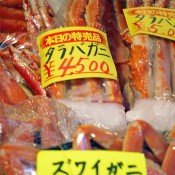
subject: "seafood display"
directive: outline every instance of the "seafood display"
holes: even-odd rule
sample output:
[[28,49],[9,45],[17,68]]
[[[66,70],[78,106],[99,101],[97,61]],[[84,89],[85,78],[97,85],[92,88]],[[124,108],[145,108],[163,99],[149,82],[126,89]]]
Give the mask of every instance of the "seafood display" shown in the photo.
[[[83,125],[77,128],[77,130],[74,136],[73,145],[73,149],[82,150],[88,150],[92,149],[90,142],[91,139],[96,141],[97,143],[101,144],[104,149],[114,150],[118,150],[132,152],[143,152],[146,158],[147,168],[147,174],[149,175],[154,174],[161,175],[165,174],[172,175],[175,173],[173,166],[175,161],[174,156],[175,153],[174,148],[174,144],[172,134],[170,133],[169,137],[171,137],[171,141],[167,142],[153,127],[146,122],[141,120],[136,120],[129,124],[126,131],[124,138],[119,135],[115,133],[111,133],[93,126],[91,125]],[[144,147],[144,141],[149,148]]]
[[[52,2],[44,0],[0,0],[0,175],[31,175],[36,174],[36,157],[39,151],[55,148],[61,150],[66,142],[72,145],[66,149],[83,150],[92,150],[100,149],[130,152],[141,152],[146,159],[147,175],[175,175],[175,146],[174,142],[175,132],[175,42],[172,40],[146,34],[138,34],[131,37],[123,12],[123,8],[148,7],[155,7],[175,9],[175,4],[173,0],[77,0],[56,0]],[[113,63],[117,73],[117,80],[95,76],[57,81],[46,86],[42,84],[43,75],[42,68],[49,69],[50,60],[51,50],[58,49],[54,45],[44,56],[49,58],[43,67],[42,66],[42,56],[40,47],[45,47],[44,42],[39,46],[37,38],[45,33],[62,29],[79,27],[79,31],[89,28],[102,32],[108,41],[107,45],[109,48]],[[63,58],[66,54],[64,48],[61,57],[58,53],[56,59],[64,60],[59,67],[54,69],[64,69],[65,75],[68,68],[81,67],[81,71],[75,71],[78,75],[85,66],[81,61],[90,59],[85,57],[90,56],[78,45],[72,42],[69,53],[70,60],[77,56],[74,50],[78,50],[86,56],[80,59],[75,66],[71,61],[67,63],[68,58]],[[89,51],[95,50],[94,54],[102,60],[102,54],[97,54],[98,43],[93,48],[88,45]],[[94,56],[91,66],[91,74],[99,64]],[[103,73],[109,74],[109,65]],[[49,40],[51,47],[53,37]],[[95,149],[92,142],[98,145]],[[81,40],[81,45],[84,45],[85,41]],[[78,37],[85,33],[78,33]],[[60,38],[54,38],[57,42]],[[95,42],[89,39],[89,43]],[[75,72],[70,72],[71,76]]]
[[[130,55],[129,62],[129,70],[130,68],[129,76],[130,86],[132,90],[132,96],[130,91],[128,97],[133,98],[130,110],[126,114],[129,121],[136,119],[144,119],[151,123],[154,127],[158,129],[157,125],[164,125],[164,128],[159,131],[163,131],[171,129],[174,122],[174,104],[175,106],[174,99],[173,87],[174,78],[173,67],[174,63],[173,58],[173,41],[155,36],[148,35],[144,34],[138,34],[138,35],[130,37],[131,39]],[[131,1],[127,0],[127,8],[140,7],[152,7],[169,8],[173,8],[173,2],[168,0],[146,1]],[[165,122],[164,124],[161,122],[162,118]],[[142,111],[145,114],[142,117]],[[141,107],[147,104],[144,108]]]
[[[65,2],[60,1],[62,4],[57,16],[45,0],[32,1],[26,0],[22,2],[23,6],[23,9],[10,9],[10,12],[14,11],[19,18],[14,19],[8,14],[2,16],[2,19],[8,22],[8,17],[11,20],[17,20],[21,23],[19,28],[20,36],[14,32],[18,29],[17,24],[14,31],[2,31],[2,49],[0,49],[2,61],[4,64],[4,69],[1,71],[6,71],[19,87],[25,95],[25,100],[36,95],[40,95],[61,100],[61,102],[74,108],[81,113],[83,112],[79,109],[79,105],[84,102],[85,107],[82,115],[88,115],[91,120],[95,118],[101,122],[103,118],[105,120],[104,125],[111,126],[116,129],[116,126],[126,126],[125,111],[123,104],[123,99],[120,86],[122,81],[126,81],[123,78],[115,80],[104,78],[83,78],[52,83],[43,89],[41,82],[42,77],[41,74],[41,68],[39,52],[37,44],[37,37],[42,33],[49,30],[64,27],[76,26],[89,27],[93,27],[105,32],[106,32],[109,37],[109,45],[115,60],[116,64],[125,63],[129,54],[129,49],[124,44],[119,33],[124,30],[124,19],[117,27],[116,14],[114,13],[110,14],[109,11],[114,9],[119,11],[115,13],[121,14],[121,7],[116,3],[111,3],[107,1],[91,1],[87,2],[83,1],[63,1]],[[118,122],[115,125],[112,121],[110,125],[104,116],[108,113],[102,110],[104,101],[109,110],[114,112],[110,119]],[[0,97],[2,102],[8,102],[8,95],[3,88],[2,90],[3,96]],[[117,51],[115,45],[116,41],[117,45],[126,50],[126,54],[123,58],[122,52]],[[21,98],[16,102],[9,102],[9,104],[15,104],[24,100]],[[93,108],[99,108],[90,111],[88,107]],[[108,20],[106,19],[105,14],[109,14]],[[91,9],[92,5],[94,8],[93,15]],[[78,7],[78,10],[76,14],[74,9]],[[4,7],[5,3],[2,8],[11,8],[8,6]],[[113,26],[113,29],[110,29],[109,26]],[[113,19],[109,25],[110,19]],[[114,31],[116,36],[114,39]],[[4,26],[5,29],[8,26]]]
[[[128,126],[128,127],[123,138],[118,134],[96,127],[93,125],[82,125],[77,128],[74,135],[72,139],[72,149],[77,150],[89,150],[94,149],[91,140],[92,140],[99,144],[103,149],[112,150],[132,152],[139,152],[143,153],[146,158],[147,171],[147,175],[166,175],[174,175],[175,150],[173,149],[175,145],[174,145],[172,133],[170,133],[171,140],[167,141],[150,125],[146,122],[141,120],[136,120]],[[27,146],[25,142],[18,142],[22,145],[12,143],[4,144],[0,149],[0,155],[1,171],[5,174],[11,175],[17,173],[17,172],[21,175],[25,174],[26,170],[30,174],[36,171],[36,158],[37,154],[40,150],[39,148],[32,145],[32,143],[28,144]],[[61,150],[61,147],[57,147],[57,149]],[[144,142],[148,145],[146,147]],[[152,141],[154,138],[155,142]],[[67,148],[70,149],[71,147]],[[3,163],[6,162],[6,164]]]

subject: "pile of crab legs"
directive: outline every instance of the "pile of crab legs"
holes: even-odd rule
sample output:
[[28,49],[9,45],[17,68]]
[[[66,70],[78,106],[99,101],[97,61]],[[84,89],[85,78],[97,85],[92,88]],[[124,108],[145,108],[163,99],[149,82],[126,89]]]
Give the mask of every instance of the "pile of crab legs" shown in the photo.
[[[132,152],[139,152],[144,154],[146,159],[147,175],[175,175],[174,167],[175,157],[174,130],[169,135],[169,141],[165,141],[165,139],[150,125],[146,122],[141,120],[137,120],[132,123],[130,123],[128,127],[124,137],[121,137],[119,134],[110,132],[101,128],[96,127],[92,125],[82,125],[78,127],[74,135],[73,140],[73,150],[90,150],[94,148],[91,145],[91,140],[93,140],[104,148],[102,149],[123,151]],[[21,145],[7,143],[0,147],[0,156],[1,170],[4,174],[11,175],[17,172],[21,175],[25,175],[25,170],[26,172],[29,168],[31,172],[35,171],[36,161],[36,156],[39,151],[36,147],[28,146],[33,144]],[[146,148],[144,146],[146,142]]]
[[[9,47],[7,52],[11,55],[5,53],[7,49],[1,53],[2,62],[4,62],[3,68],[1,69],[3,73],[8,71],[8,75],[3,75],[6,79],[10,79],[10,81],[17,81],[16,86],[18,90],[21,87],[17,87],[22,84],[21,97],[23,97],[16,102],[16,98],[12,99],[13,93],[8,94],[9,90],[2,89],[1,93],[5,94],[0,100],[0,101],[12,104],[14,104],[24,100],[31,95],[42,95],[51,97],[59,99],[64,98],[72,100],[83,100],[98,101],[113,102],[121,104],[123,100],[119,83],[120,82],[107,79],[99,79],[93,78],[73,80],[71,81],[57,82],[50,85],[47,88],[43,89],[41,85],[40,66],[40,62],[38,54],[38,49],[36,41],[36,37],[42,32],[49,29],[57,27],[54,22],[55,16],[53,12],[44,0],[32,1],[28,1],[26,0],[22,2],[23,6],[24,13],[27,33],[32,48],[24,48],[20,49],[13,44]],[[111,38],[115,30],[117,31],[115,37],[116,41],[110,44],[114,55],[114,45],[116,44],[126,49],[128,54],[128,49],[124,46],[122,41],[116,37],[118,32],[118,37],[120,37],[119,31],[115,25],[116,23],[116,19],[114,15],[108,16],[108,19],[113,18],[113,29],[109,29],[108,21],[111,20],[105,20],[105,14],[114,8],[112,4],[107,1],[97,1],[93,0],[85,1],[80,2],[76,0],[72,1],[72,0],[67,2],[65,9],[65,21],[64,26],[89,26],[94,27],[107,32]],[[29,89],[31,93],[27,94],[22,92],[24,89],[28,92]],[[75,8],[79,9],[76,14],[74,14]],[[94,8],[93,15],[91,9],[92,5]],[[106,4],[108,8],[104,8]],[[115,51],[115,54],[120,52]],[[15,87],[13,82],[14,91]],[[12,75],[9,78],[9,74]],[[81,88],[81,91],[78,90]],[[115,0],[114,3],[115,6]]]
[[[129,60],[128,65],[130,69],[129,77],[130,81],[130,85],[133,91],[133,95],[135,99],[146,98],[153,99],[153,98],[161,100],[165,100],[174,101],[174,92],[175,88],[174,79],[175,81],[174,74],[174,65],[175,61],[174,56],[174,41],[169,40],[162,38],[152,36],[143,34],[140,34],[129,38],[130,38],[129,43],[130,41],[130,56]],[[142,7],[157,7],[164,8],[175,9],[175,4],[173,0],[147,0],[139,1],[133,0],[131,1],[127,0],[127,8]]]

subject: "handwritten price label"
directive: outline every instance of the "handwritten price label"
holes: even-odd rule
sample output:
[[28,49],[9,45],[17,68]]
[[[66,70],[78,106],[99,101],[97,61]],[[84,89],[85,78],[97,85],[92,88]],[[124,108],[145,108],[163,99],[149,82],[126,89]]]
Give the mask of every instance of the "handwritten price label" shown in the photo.
[[55,29],[47,32],[40,35],[37,39],[41,60],[41,68],[42,82],[42,86],[45,87],[55,82],[75,79],[82,78],[89,78],[93,77],[106,78],[117,80],[117,74],[116,70],[109,48],[107,38],[105,33],[97,29],[89,27],[70,27],[66,28]]
[[68,151],[40,151],[37,157],[37,175],[58,175],[56,174],[65,175],[108,175],[112,174],[117,175],[132,175],[130,174],[146,175],[146,163],[144,155],[140,153],[123,152],[115,151],[79,151],[72,150]]
[[139,8],[134,8],[124,9],[124,13],[131,36],[133,36],[141,33],[153,35],[165,38],[172,40],[175,40],[175,10],[167,9],[163,8],[149,7],[137,7]]

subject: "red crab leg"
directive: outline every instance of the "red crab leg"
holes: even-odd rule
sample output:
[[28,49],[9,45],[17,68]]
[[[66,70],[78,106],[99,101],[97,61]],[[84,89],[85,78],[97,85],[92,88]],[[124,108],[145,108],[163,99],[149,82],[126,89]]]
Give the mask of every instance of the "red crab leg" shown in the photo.
[[[85,15],[85,13],[86,5],[88,4],[88,0],[73,0],[75,1],[71,4],[71,8],[69,14],[69,15],[71,26],[86,26],[86,23],[83,16]],[[76,9],[78,10],[75,10]]]
[[16,8],[21,8],[22,10],[22,0],[0,0],[0,5],[3,6],[11,7]]
[[123,63],[128,61],[129,55],[129,50],[124,44],[120,35],[119,27],[117,26],[118,22],[117,20],[117,23],[115,17],[116,15],[117,17],[118,13],[115,15],[111,12],[114,10],[112,4],[107,1],[105,1],[105,11],[103,17],[103,23],[105,26],[107,35],[110,48],[111,52],[112,55],[115,63]]
[[118,81],[116,81],[108,79],[104,79],[103,83],[105,90],[105,101],[109,102],[113,102],[117,103],[122,104],[123,100],[123,98],[121,92],[120,86]]
[[10,32],[8,33],[19,32],[27,32],[26,22],[21,20],[5,19],[0,18],[0,32],[8,32],[6,33]]
[[21,88],[13,78],[9,75],[11,73],[7,73],[5,66],[2,60],[0,60],[0,95],[0,102],[2,102],[10,104],[17,104],[27,99],[28,98],[27,96]]
[[117,21],[117,25],[120,32],[122,35],[125,31],[126,33],[127,28],[127,24],[124,16],[123,13],[121,5],[121,2],[118,0],[113,0],[113,4],[115,12],[115,14]]
[[3,62],[6,67],[8,72],[10,72],[10,73],[12,76],[16,81],[18,83],[24,84],[24,80],[23,79],[19,74],[18,72],[14,67],[11,61],[11,54],[10,56],[9,52],[4,52],[6,51],[2,52],[4,51],[0,51],[0,57],[2,58]]
[[[171,40],[171,41],[168,42],[169,46],[168,44],[169,49],[170,57],[171,75],[171,79],[172,93],[173,99],[175,99],[175,42]],[[175,2],[174,0],[170,0],[169,3],[169,4],[168,8],[173,9],[175,9]]]
[[[155,47],[155,52],[153,66],[154,81],[155,87],[154,96],[159,99],[171,99],[172,92],[171,88],[170,71],[170,60],[169,49],[167,44],[168,40],[155,37],[157,38],[154,39]],[[155,2],[155,6],[165,8],[168,2],[167,0],[159,0]]]
[[46,96],[46,91],[42,88],[40,80],[40,76],[39,78],[38,75],[23,62],[22,63],[21,56],[22,56],[20,52],[14,48],[12,47],[11,46],[9,50],[12,57],[12,61],[14,66],[18,71],[20,75],[24,78],[27,83],[31,88],[34,93],[38,95],[42,95]]
[[[105,16],[105,5],[106,5],[104,0],[97,0],[99,1],[94,0],[90,0],[86,8],[86,18],[87,26],[89,26],[94,27],[103,31],[104,30],[104,26],[102,24],[102,19],[104,14]],[[104,84],[104,88],[105,92],[104,92],[107,98],[104,99],[111,102],[119,102],[119,104],[122,100],[120,88],[116,86],[120,86],[119,85],[118,83],[113,81],[114,80],[109,80],[103,79],[105,80],[101,83]],[[111,100],[113,101],[110,101]]]
[[171,80],[172,92],[172,96],[174,100],[175,98],[175,42],[174,41],[170,41],[169,43],[169,47],[168,45],[170,52],[170,59],[171,73]]
[[69,27],[67,26],[72,26],[71,19],[69,18],[73,17],[68,14],[70,14],[70,10],[74,1],[75,0],[70,0],[66,3],[64,13],[64,26],[67,27],[65,26]]
[[101,23],[102,17],[104,13],[105,5],[105,1],[103,0],[89,0],[88,5],[86,7],[86,13],[85,17],[87,24],[87,26],[93,27],[98,29],[102,31],[104,31],[104,27]]
[[47,29],[48,28],[52,28],[54,23],[54,19],[55,15],[51,8],[45,0],[38,0],[39,10],[44,23]]
[[33,15],[31,10],[30,5],[28,1],[29,0],[24,0],[23,5],[25,18],[27,22],[27,28],[31,42],[33,47],[33,51],[36,53],[38,53],[38,48],[37,44],[36,39],[39,34],[39,30],[36,25],[34,18],[33,20]]
[[117,22],[117,27],[123,40],[128,44],[130,45],[131,43],[131,37],[130,37],[126,21],[124,16],[123,13],[120,0],[113,0],[113,3],[115,15]]
[[[83,16],[85,12],[85,8],[87,4],[86,3],[87,0],[81,0],[81,4],[79,0],[71,0],[67,2],[65,12],[65,25],[70,26],[85,26],[86,24],[85,20],[84,20]],[[68,98],[73,99],[77,99],[79,100],[87,97],[87,95],[89,95],[87,91],[86,84],[86,80],[82,79],[75,79],[70,81],[70,90],[68,90]],[[75,10],[76,9],[78,10]]]
[[123,139],[119,138],[117,134],[106,131],[100,128],[96,127],[92,125],[83,125],[79,127],[78,127],[74,136],[73,141],[73,149],[78,150],[88,150],[92,149],[90,143],[90,139],[94,140],[95,141],[101,145],[105,147],[104,148],[112,150],[121,150],[122,148]]
[[35,25],[38,29],[40,31],[41,31],[45,29],[46,29],[46,27],[40,14],[39,9],[38,1],[36,0],[25,0],[25,2],[28,6],[29,9],[30,7],[31,13],[32,16],[30,16],[30,18],[32,17],[33,19],[34,26]]
[[175,175],[174,165],[175,159],[175,144],[171,143],[173,144],[170,144],[166,153],[165,158],[162,165],[162,170],[168,175]]
[[[122,37],[120,33],[124,31],[120,31],[123,30],[125,30],[127,26],[124,27],[123,21],[122,23],[122,17],[124,18],[123,14],[121,14],[121,9],[120,9],[118,0],[117,0],[112,3],[116,3],[112,5],[109,1],[105,1],[105,11],[103,17],[103,23],[106,29],[109,45],[112,56],[117,68],[117,70],[120,76],[119,77],[120,85],[123,90],[124,85],[128,80],[129,75],[127,69],[129,69],[128,62],[129,54],[129,50],[124,44],[122,40]],[[115,13],[116,13],[115,15],[113,11],[114,11],[113,6],[115,6]],[[119,26],[122,25],[123,24],[123,26]]]
[[137,120],[130,124],[127,130],[124,141],[123,148],[124,151],[134,151],[139,152],[142,150],[143,146],[143,141],[145,140],[149,147],[160,162],[163,162],[165,155],[166,151],[168,147],[165,141],[161,135],[150,125],[146,122],[141,120]]
[[19,9],[10,8],[8,7],[0,6],[0,18],[8,19],[12,19],[23,20],[24,22],[25,19],[23,10]]
[[158,38],[156,38],[155,41],[156,46],[155,55],[153,66],[153,71],[155,82],[155,87],[154,96],[159,99],[165,98],[166,99],[170,99],[171,97],[171,90],[170,73],[170,61],[169,56],[170,58],[167,42],[169,42],[164,39]]
[[[132,41],[130,53],[129,65],[131,70],[130,73],[131,86],[134,92],[134,96],[138,98],[144,98],[153,97],[153,87],[154,89],[152,70],[151,66],[153,61],[154,47],[152,38],[147,35],[143,34],[140,34],[132,37]],[[139,6],[140,1],[130,1],[128,0],[127,3],[129,8]]]
[[[70,81],[70,85],[69,96],[70,99],[79,99],[79,100],[84,98],[94,101],[102,99],[101,87],[100,89],[98,79],[92,78],[85,79],[78,79]],[[69,1],[66,7],[66,10],[70,11],[64,15],[68,17],[65,22],[65,23],[70,25],[73,26],[86,26],[86,22],[84,18],[86,7],[86,6],[88,2],[89,1],[85,0],[78,1],[79,0]],[[75,10],[76,8],[77,10],[77,11]],[[68,9],[69,8],[71,9]]]

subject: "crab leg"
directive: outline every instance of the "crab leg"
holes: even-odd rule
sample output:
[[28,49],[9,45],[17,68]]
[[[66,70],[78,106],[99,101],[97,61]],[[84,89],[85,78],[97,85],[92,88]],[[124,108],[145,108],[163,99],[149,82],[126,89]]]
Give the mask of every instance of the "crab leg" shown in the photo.
[[123,37],[121,33],[125,32],[126,28],[127,28],[125,20],[123,19],[124,17],[121,11],[121,8],[118,0],[114,0],[112,5],[109,1],[105,1],[105,10],[102,21],[106,29],[110,50],[114,61],[116,65],[117,71],[119,75],[119,79],[121,88],[122,90],[124,87],[125,83],[129,81],[128,79],[129,69],[128,63],[129,53],[129,49],[125,46],[123,40],[122,42],[122,37]]
[[[172,96],[174,100],[175,98],[175,42],[173,41],[169,41],[168,44],[169,44],[168,46],[169,48],[170,58],[171,74],[171,80],[172,92]],[[174,0],[170,0],[169,3],[169,4],[168,8],[173,9],[175,9],[175,2]]]
[[[96,0],[90,0],[89,3],[86,8],[86,18],[87,26],[89,26],[94,27],[103,31],[105,28],[102,23],[104,15],[106,14],[105,11],[107,7],[104,0],[94,1]],[[122,100],[120,88],[116,86],[119,86],[118,82],[114,82],[113,80],[105,79],[104,79],[102,83],[105,91],[104,93],[105,95],[105,100],[108,101],[108,100],[111,102],[117,102],[121,103]],[[107,26],[107,30],[109,29]],[[116,44],[119,42],[115,43]]]
[[0,6],[0,18],[12,19],[23,20],[24,22],[25,19],[23,10],[19,9],[10,8],[8,7]]
[[175,144],[170,144],[170,146],[169,146],[165,156],[165,158],[162,165],[162,170],[168,175],[175,175],[174,167],[175,157]]
[[11,56],[10,56],[9,52],[4,51],[0,51],[0,57],[2,58],[3,62],[3,63],[5,66],[7,70],[16,81],[19,85],[22,84],[26,83],[25,82],[23,78],[22,78],[18,72],[14,67],[11,60]]
[[30,5],[28,1],[29,0],[24,0],[23,5],[25,18],[27,22],[27,28],[29,35],[33,48],[34,53],[38,53],[38,47],[36,41],[36,39],[39,34],[39,30],[36,25],[32,15],[33,15],[31,9],[30,10]]
[[8,32],[6,33],[10,32],[8,33],[19,32],[27,32],[26,23],[25,21],[21,20],[5,19],[0,18],[0,32]]
[[[105,11],[103,17],[103,23],[105,26],[108,39],[111,52],[112,55],[115,63],[123,63],[128,61],[129,55],[129,50],[124,44],[120,35],[121,31],[126,29],[120,29],[120,28],[124,28],[127,26],[119,27],[120,26],[122,22],[116,22],[116,21],[115,17],[118,16],[118,13],[123,17],[123,15],[119,13],[120,12],[115,11],[116,15],[114,16],[112,12],[110,12],[114,10],[112,4],[107,1],[105,1]],[[115,8],[115,10],[119,10],[121,9],[116,9],[117,8],[119,8],[117,2],[119,1],[116,1],[116,5],[117,4]],[[123,25],[125,25],[124,23]]]
[[[69,15],[70,23],[71,26],[86,26],[86,23],[83,17],[85,14],[86,5],[88,4],[88,0],[73,0],[75,1],[70,1],[71,8],[70,9]],[[68,21],[67,23],[69,23]],[[78,10],[75,10],[76,9]]]
[[[171,99],[171,90],[170,71],[170,58],[168,46],[167,44],[168,40],[163,39],[159,38],[155,37],[157,38],[154,38],[155,48],[155,53],[153,65],[154,83],[155,85],[154,96],[159,99]],[[167,0],[159,0],[155,2],[155,6],[165,8],[168,2]]]
[[39,10],[41,16],[46,27],[47,28],[52,28],[54,23],[54,19],[55,15],[51,8],[45,0],[38,0]]
[[14,67],[19,71],[19,73],[25,80],[31,88],[35,94],[42,95],[46,96],[46,92],[41,86],[40,77],[38,77],[38,75],[24,63],[20,57],[22,57],[21,53],[14,48],[13,47],[9,47],[11,48],[9,49]]
[[16,104],[21,102],[22,101],[26,100],[28,98],[26,94],[24,92],[20,87],[16,81],[11,77],[9,72],[7,73],[5,65],[4,65],[2,60],[0,60],[0,102],[11,104]]
[[5,6],[9,7],[18,8],[22,9],[22,0],[0,0],[0,4],[1,6]]
[[92,149],[90,143],[90,139],[94,140],[103,146],[104,148],[112,150],[121,150],[122,148],[123,139],[119,138],[117,134],[108,132],[100,128],[98,128],[92,125],[83,125],[79,127],[78,127],[74,136],[73,143],[73,149],[78,150],[87,150]]
[[[90,101],[96,101],[101,99],[102,97],[101,89],[98,84],[98,80],[94,78],[87,78],[85,79],[81,79],[71,80],[70,83],[69,98],[72,99],[79,99],[79,100],[84,98],[86,99],[90,99]],[[77,0],[73,0],[75,1],[69,1],[67,5],[66,6],[66,11],[69,11],[69,13],[65,12],[65,17],[67,17],[65,20],[65,24],[72,26],[86,26],[86,22],[84,18],[88,2],[87,0],[81,0],[81,2]],[[78,11],[74,10],[77,9],[78,9]],[[71,9],[68,9],[69,8]],[[86,14],[87,16],[87,13]],[[83,90],[80,90],[81,89]]]
[[113,0],[113,4],[115,12],[115,15],[117,20],[117,24],[120,34],[122,34],[128,30],[127,28],[127,24],[123,14],[121,4],[119,0]]
[[156,46],[155,55],[153,66],[153,71],[155,82],[155,87],[154,96],[159,99],[163,98],[167,99],[171,99],[171,90],[170,73],[170,63],[169,56],[170,58],[167,42],[169,42],[164,39],[155,38],[155,42]]
[[69,15],[70,13],[71,7],[74,1],[75,0],[68,0],[68,1],[65,5],[64,13],[63,17],[64,15],[64,26],[72,26],[71,21],[71,19],[69,18],[73,17]]
[[[87,0],[81,0],[81,4],[78,0],[70,0],[66,5],[65,13],[65,17],[67,17],[65,20],[65,24],[71,26],[86,26],[86,23],[83,17],[85,13],[85,9],[87,4]],[[70,88],[68,91],[68,97],[71,99],[75,99],[79,100],[87,97],[88,93],[86,86],[85,88],[86,82],[86,80],[82,79],[75,79],[70,81]],[[77,11],[75,10],[76,8],[77,10]]]
[[[137,120],[130,124],[129,126],[126,133],[125,139],[123,145],[123,150],[126,151],[134,151],[139,152],[142,150],[143,146],[144,139],[154,154],[160,162],[163,162],[165,155],[166,151],[168,147],[165,141],[159,133],[150,125],[147,122],[139,120]],[[153,141],[154,139],[154,143]]]
[[[134,96],[138,98],[146,98],[153,97],[153,91],[154,87],[152,75],[152,65],[153,61],[154,47],[152,38],[147,35],[143,34],[140,34],[132,37],[132,41],[130,53],[129,65],[131,70],[130,76],[131,82],[131,86],[134,92]],[[130,0],[127,1],[128,7],[134,7],[142,5],[143,4],[139,1],[128,1]],[[151,4],[146,1],[145,5],[144,3],[145,6],[149,4]]]
[[106,30],[104,28],[104,27],[101,22],[104,12],[105,6],[105,1],[103,0],[89,0],[88,5],[86,7],[86,15],[85,15],[87,26],[93,27],[98,29],[102,31]]
[[30,16],[31,19],[31,17],[33,18],[34,22],[33,20],[35,26],[38,28],[39,32],[45,29],[46,29],[46,27],[42,18],[39,11],[39,5],[37,0],[25,0],[25,2],[28,6],[29,9],[30,7],[31,13],[32,16]]

